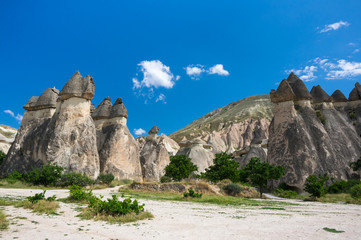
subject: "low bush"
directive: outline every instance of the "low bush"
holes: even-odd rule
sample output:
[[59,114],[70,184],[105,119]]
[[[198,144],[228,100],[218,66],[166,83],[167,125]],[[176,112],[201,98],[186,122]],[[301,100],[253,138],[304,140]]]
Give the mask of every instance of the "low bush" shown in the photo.
[[43,186],[53,185],[61,178],[62,174],[63,168],[59,166],[51,164],[47,164],[49,165],[44,165],[39,168],[35,168],[30,171],[24,175],[24,177],[25,181],[31,183],[35,185],[45,185]]
[[3,161],[6,157],[6,154],[4,152],[0,151],[0,165],[1,165]]
[[31,209],[34,211],[32,212],[51,214],[55,214],[57,209],[60,207],[58,202],[54,201],[42,200],[36,201],[38,202],[33,203],[27,200],[21,202],[16,204],[15,207],[22,207],[27,209]]
[[331,184],[327,189],[327,193],[345,193],[347,188],[348,188],[348,185],[347,181],[341,180],[339,181],[337,181]]
[[242,191],[242,187],[241,187],[237,184],[232,183],[230,184],[229,184],[223,187],[223,189],[226,193],[227,195],[236,196]]
[[187,193],[186,191],[183,195],[186,199],[188,197],[195,198],[200,198],[202,197],[202,193],[197,193],[191,188],[189,188]]
[[304,190],[309,193],[311,194],[311,198],[314,199],[318,197],[318,198],[325,195],[326,191],[325,187],[325,183],[329,178],[326,173],[323,175],[319,175],[318,177],[315,175],[311,175],[308,177],[307,177]]
[[171,182],[171,178],[167,176],[163,176],[160,178],[160,182],[163,183]]
[[351,187],[350,192],[352,198],[356,199],[360,199],[361,197],[361,184],[357,184],[359,185],[353,185],[355,186]]
[[10,174],[8,175],[6,179],[8,183],[13,184],[18,181],[24,180],[23,179],[23,175],[16,170],[15,170]]
[[113,174],[109,173],[107,174],[101,174],[98,176],[98,180],[102,183],[109,185],[115,178]]
[[51,201],[55,201],[56,197],[54,194],[52,197],[45,198],[45,195],[46,191],[45,189],[42,193],[38,193],[33,196],[31,196],[27,197],[27,200],[32,203],[36,203],[41,200]]
[[281,188],[279,188],[275,190],[274,193],[276,195],[283,198],[289,198],[291,199],[298,198],[298,196],[297,192],[296,192],[292,190],[285,190]]
[[58,180],[57,185],[62,186],[70,186],[74,185],[81,186],[86,186],[94,184],[95,181],[88,177],[87,175],[73,172],[69,172],[71,173],[64,173],[61,177],[59,181]]
[[82,187],[75,185],[74,185],[70,187],[70,193],[69,198],[70,200],[81,201],[88,201],[93,195],[92,190],[86,190]]
[[7,229],[9,225],[9,223],[6,218],[6,216],[2,211],[1,209],[0,211],[0,231],[3,230]]

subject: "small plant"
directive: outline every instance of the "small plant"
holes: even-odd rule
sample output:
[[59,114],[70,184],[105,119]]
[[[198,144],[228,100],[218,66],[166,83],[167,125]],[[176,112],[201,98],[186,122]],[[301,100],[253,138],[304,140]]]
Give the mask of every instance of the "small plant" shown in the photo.
[[170,161],[169,165],[166,166],[165,171],[165,176],[169,177],[176,181],[179,181],[185,178],[188,178],[193,172],[198,171],[198,167],[194,164],[192,162],[190,158],[188,158],[184,155],[178,155],[174,156],[170,156]]
[[4,152],[0,151],[0,165],[1,165],[3,161],[6,157],[6,154]]
[[8,175],[6,179],[8,183],[13,184],[18,181],[21,181],[23,179],[23,175],[16,170],[15,170],[10,174]]
[[115,178],[113,174],[109,173],[107,174],[101,174],[98,176],[98,180],[102,183],[109,185]]
[[171,178],[166,176],[162,176],[160,179],[160,182],[163,183],[171,182]]
[[188,197],[195,198],[200,198],[202,197],[202,193],[197,193],[191,188],[189,188],[187,193],[186,191],[183,195],[186,199]]
[[46,191],[45,189],[42,193],[38,193],[33,196],[31,196],[27,197],[28,201],[29,201],[33,204],[39,202],[41,200],[51,201],[55,201],[56,197],[54,194],[52,197],[45,198],[45,195]]
[[304,190],[309,193],[311,194],[311,198],[316,199],[314,198],[320,197],[325,195],[326,191],[325,187],[325,183],[329,178],[326,173],[323,175],[319,175],[318,177],[315,175],[310,175],[306,180],[305,186]]
[[316,115],[317,117],[324,126],[326,123],[326,118],[325,118],[320,110],[316,110]]
[[44,165],[39,168],[35,168],[25,174],[24,178],[26,182],[29,182],[36,185],[43,185],[47,186],[50,185],[54,185],[60,178],[62,174],[63,168],[59,166],[51,164],[47,164],[49,165]]
[[353,162],[350,163],[350,166],[354,172],[355,171],[361,170],[361,156],[357,161]]
[[74,185],[81,186],[86,186],[94,184],[94,180],[90,179],[87,175],[79,173],[71,172],[69,173],[64,173],[61,177],[57,184],[57,185],[64,186],[70,186]]
[[351,111],[353,112],[349,112],[349,118],[352,120],[356,120],[356,116],[355,112]]
[[223,187],[223,190],[229,195],[233,196],[237,196],[243,189],[239,185],[232,183],[233,184],[229,184]]
[[1,209],[0,211],[0,231],[3,230],[7,229],[9,225],[9,223],[6,218],[6,216],[2,211]]
[[360,199],[361,197],[361,184],[357,184],[359,185],[356,185],[352,187],[351,186],[350,193],[352,198],[356,199]]
[[280,188],[279,188],[275,190],[274,193],[275,194],[280,197],[284,198],[288,198],[293,199],[298,197],[298,196],[297,192],[296,192],[292,190],[287,190]]
[[92,190],[86,190],[82,187],[75,185],[74,185],[70,187],[70,193],[69,198],[70,200],[83,201],[88,201],[93,195]]
[[342,233],[345,232],[341,230],[337,230],[332,228],[324,227],[323,230],[334,233]]

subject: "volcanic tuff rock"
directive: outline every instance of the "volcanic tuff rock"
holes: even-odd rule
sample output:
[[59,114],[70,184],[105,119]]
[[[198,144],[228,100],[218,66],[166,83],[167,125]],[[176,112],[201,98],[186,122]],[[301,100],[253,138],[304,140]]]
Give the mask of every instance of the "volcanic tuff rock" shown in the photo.
[[131,134],[126,124],[128,115],[125,107],[120,97],[115,103],[113,107],[110,98],[106,97],[103,101],[95,110],[92,116],[94,118],[97,132],[97,147],[99,152],[100,168],[100,173],[112,173],[117,179],[131,179],[139,181],[143,180],[140,163],[139,148],[137,143]]
[[312,103],[316,103],[331,102],[332,100],[332,98],[324,91],[320,85],[316,85],[318,86],[313,86],[310,93],[311,93],[312,97]]
[[214,153],[225,152],[232,153],[234,151],[250,145],[253,139],[253,129],[260,127],[264,134],[265,138],[268,138],[268,128],[273,115],[273,104],[271,103],[269,95],[255,95],[232,103],[224,107],[217,109],[194,121],[184,128],[170,135],[170,137],[179,143],[184,140],[201,139],[211,146]]
[[0,151],[1,151],[6,154],[7,154],[9,149],[10,149],[12,143],[15,139],[15,138],[17,131],[17,130],[8,126],[2,125],[0,125]]
[[[303,189],[306,178],[312,174],[322,174],[326,173],[331,177],[338,179],[345,179],[350,178],[352,173],[348,163],[359,158],[361,151],[361,140],[355,129],[349,116],[342,110],[336,110],[334,106],[323,93],[319,94],[314,90],[317,102],[319,101],[318,96],[322,95],[323,102],[312,105],[310,95],[303,82],[301,83],[292,72],[289,78],[298,84],[290,83],[293,92],[298,93],[294,102],[292,100],[280,102],[275,101],[274,116],[270,126],[267,161],[273,164],[279,164],[284,166],[286,174],[281,181],[299,190]],[[281,94],[282,88],[271,92],[271,94]]]
[[178,155],[185,155],[192,160],[192,161],[198,168],[198,172],[204,172],[206,168],[207,168],[212,165],[213,165],[213,161],[215,157],[215,155],[212,151],[212,146],[208,144],[204,141],[200,139],[192,139],[194,140],[189,140],[183,141],[179,144],[181,148],[180,149],[177,154]]
[[336,90],[331,96],[331,97],[334,103],[335,102],[347,102],[347,98],[345,96],[340,90]]

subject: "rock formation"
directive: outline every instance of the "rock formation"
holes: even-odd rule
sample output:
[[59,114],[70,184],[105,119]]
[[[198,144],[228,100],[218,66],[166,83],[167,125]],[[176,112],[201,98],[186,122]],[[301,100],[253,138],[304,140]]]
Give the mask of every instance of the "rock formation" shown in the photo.
[[204,172],[206,168],[207,168],[212,165],[213,165],[213,161],[215,157],[215,155],[212,150],[212,146],[208,144],[204,141],[200,139],[196,139],[192,140],[188,140],[184,141],[179,144],[181,148],[180,149],[177,154],[178,155],[185,155],[192,160],[192,161],[198,168],[198,172]]
[[0,151],[1,151],[6,154],[7,154],[10,148],[12,143],[15,139],[15,138],[17,131],[17,130],[8,126],[2,125],[0,125]]
[[131,179],[139,181],[143,180],[140,163],[139,148],[137,143],[126,125],[128,116],[127,110],[123,103],[122,99],[118,98],[113,106],[109,97],[106,97],[93,112],[92,116],[95,123],[97,135],[97,148],[99,152],[100,170],[101,173],[112,173],[117,179]]
[[159,181],[161,177],[165,174],[165,168],[170,162],[170,156],[175,155],[179,148],[178,144],[167,136],[163,134],[159,136],[155,135],[159,132],[159,128],[157,126],[153,126],[151,130],[148,132],[150,136],[146,137],[140,137],[136,139],[141,147],[140,155],[140,159],[142,170],[143,176],[145,181]]
[[361,141],[350,119],[344,112],[336,109],[331,101],[339,101],[343,98],[340,92],[336,92],[333,97],[329,97],[320,86],[314,87],[310,94],[302,80],[292,73],[291,73],[287,80],[283,80],[276,91],[272,90],[270,94],[271,100],[275,105],[273,118],[269,130],[268,154],[267,159],[271,164],[279,164],[284,166],[286,174],[281,180],[287,184],[294,187],[299,190],[303,189],[306,178],[312,174],[321,174],[326,173],[331,177],[338,179],[345,179],[350,178],[352,173],[349,167],[349,162],[359,158],[361,151]]

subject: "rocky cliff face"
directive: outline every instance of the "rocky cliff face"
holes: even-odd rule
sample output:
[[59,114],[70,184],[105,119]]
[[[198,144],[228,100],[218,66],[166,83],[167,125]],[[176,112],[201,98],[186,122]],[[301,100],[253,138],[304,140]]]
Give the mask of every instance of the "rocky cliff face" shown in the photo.
[[113,106],[109,98],[105,98],[101,104],[96,108],[92,115],[95,122],[97,134],[97,147],[99,152],[100,168],[101,173],[112,173],[117,179],[131,179],[139,181],[143,181],[143,178],[140,164],[139,147],[134,138],[129,131],[126,124],[128,115],[125,107],[121,98],[117,99]]
[[170,135],[170,137],[177,141],[179,143],[185,140],[200,139],[211,145],[214,153],[225,152],[231,153],[242,148],[250,145],[253,139],[253,131],[255,128],[259,128],[263,131],[263,136],[266,140],[268,137],[268,128],[273,115],[273,106],[268,95],[257,95],[234,102],[224,107],[215,110],[196,120],[184,128]]
[[0,125],[0,151],[1,151],[6,154],[7,154],[10,148],[12,143],[15,139],[15,138],[17,131],[17,130],[8,126],[2,125]]
[[274,115],[269,130],[268,154],[267,158],[269,163],[283,165],[287,174],[280,180],[302,191],[306,178],[312,174],[321,174],[326,173],[331,177],[338,179],[345,179],[350,178],[352,173],[349,167],[349,162],[359,158],[361,151],[361,143],[360,136],[357,132],[352,120],[349,116],[348,111],[357,111],[357,100],[346,103],[340,91],[336,91],[331,97],[323,91],[320,86],[314,87],[310,93],[302,81],[295,75],[292,72],[289,77],[281,82],[277,90],[272,90],[270,96],[272,101],[275,105],[274,110]]

